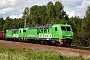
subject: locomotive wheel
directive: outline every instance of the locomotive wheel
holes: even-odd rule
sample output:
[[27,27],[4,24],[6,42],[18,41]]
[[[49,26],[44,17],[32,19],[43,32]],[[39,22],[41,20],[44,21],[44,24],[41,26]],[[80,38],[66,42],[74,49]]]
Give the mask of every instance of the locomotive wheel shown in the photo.
[[40,41],[41,44],[45,43],[43,42],[45,41]]
[[43,44],[46,45],[47,43],[47,41],[43,41]]
[[58,46],[58,42],[55,42],[55,46]]
[[18,40],[21,41],[20,37]]

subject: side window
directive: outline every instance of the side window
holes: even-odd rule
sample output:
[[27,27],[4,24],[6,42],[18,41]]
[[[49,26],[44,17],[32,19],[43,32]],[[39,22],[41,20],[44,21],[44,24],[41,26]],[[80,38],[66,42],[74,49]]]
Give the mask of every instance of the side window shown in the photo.
[[67,29],[67,31],[71,31],[70,27],[66,27]]
[[55,27],[55,31],[57,31],[57,27]]
[[23,30],[23,32],[26,32],[26,30]]
[[37,27],[37,34],[39,34],[39,29]]
[[14,33],[14,31],[12,31],[12,36]]
[[21,29],[20,32],[21,34]]
[[17,31],[13,31],[14,35],[16,32]]
[[66,31],[66,28],[62,26],[62,28],[61,26],[62,31]]

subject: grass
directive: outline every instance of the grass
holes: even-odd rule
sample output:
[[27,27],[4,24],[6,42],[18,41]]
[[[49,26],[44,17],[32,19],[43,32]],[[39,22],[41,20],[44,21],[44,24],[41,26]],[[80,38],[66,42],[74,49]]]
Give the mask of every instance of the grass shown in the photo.
[[[54,50],[50,51],[51,52],[43,51],[39,52],[32,50],[25,51],[25,50],[16,49],[8,48],[4,48],[0,47],[0,60],[85,60],[82,56],[76,57],[67,57],[61,56],[59,53],[58,55],[54,54]],[[86,59],[89,60],[90,60],[90,59]]]

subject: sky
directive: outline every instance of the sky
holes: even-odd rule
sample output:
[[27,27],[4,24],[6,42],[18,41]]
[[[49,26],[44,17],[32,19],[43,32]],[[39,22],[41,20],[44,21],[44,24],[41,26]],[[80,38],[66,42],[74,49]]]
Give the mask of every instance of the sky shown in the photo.
[[48,2],[52,1],[54,4],[56,1],[60,1],[64,7],[64,11],[66,12],[69,17],[80,16],[78,17],[83,18],[85,16],[86,12],[88,6],[90,6],[90,0],[0,0],[0,18],[3,17],[4,19],[9,16],[11,18],[21,18],[23,14],[22,14],[25,8],[28,7],[30,8],[31,7],[35,5],[47,5]]

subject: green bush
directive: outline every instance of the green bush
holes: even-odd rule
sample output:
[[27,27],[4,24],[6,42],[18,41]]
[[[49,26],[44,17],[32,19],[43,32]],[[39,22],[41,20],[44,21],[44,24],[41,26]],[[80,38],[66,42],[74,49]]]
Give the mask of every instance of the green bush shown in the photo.
[[[28,50],[28,51],[18,49],[6,48],[0,48],[0,60],[85,60],[82,56],[76,57],[75,58],[71,57],[66,57],[62,56],[59,54],[56,55],[54,52],[54,50],[50,51],[51,52],[46,51],[42,51],[40,52],[32,50]],[[89,60],[88,58],[87,60]]]

